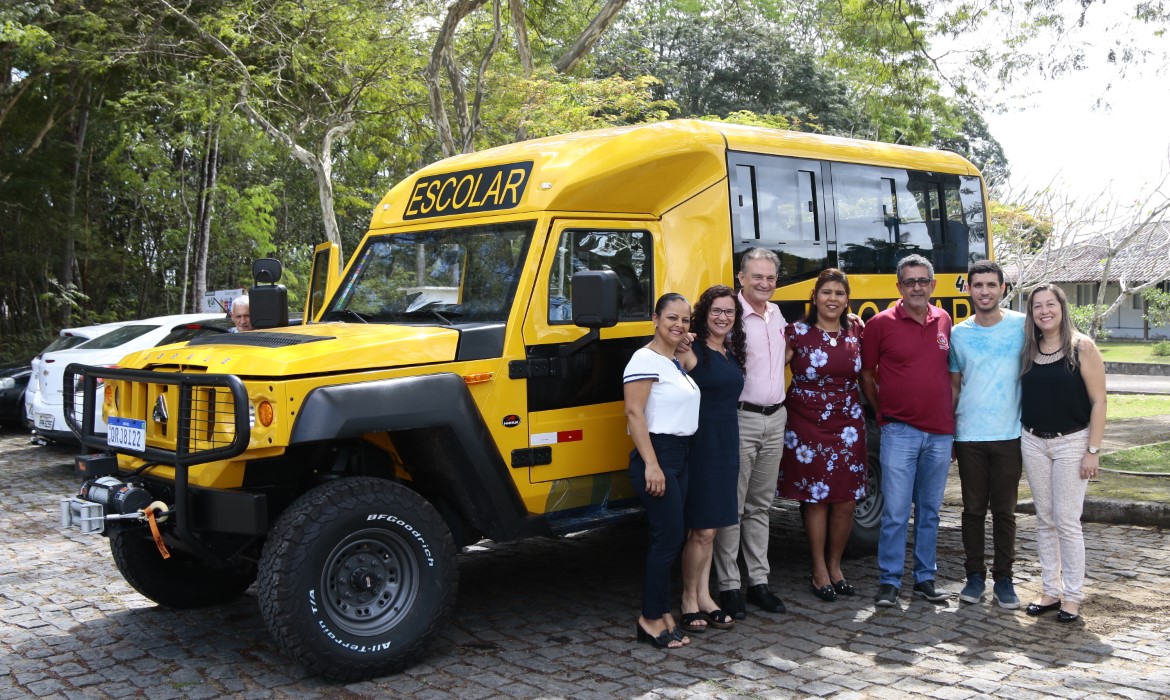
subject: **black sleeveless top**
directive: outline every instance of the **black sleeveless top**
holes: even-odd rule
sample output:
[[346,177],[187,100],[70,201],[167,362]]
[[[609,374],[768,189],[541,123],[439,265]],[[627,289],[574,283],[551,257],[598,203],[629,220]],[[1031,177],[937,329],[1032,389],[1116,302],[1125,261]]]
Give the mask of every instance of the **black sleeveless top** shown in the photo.
[[1035,364],[1021,377],[1021,421],[1024,426],[1038,431],[1068,433],[1085,427],[1089,423],[1092,405],[1084,381],[1078,368],[1072,368],[1064,358],[1048,364]]

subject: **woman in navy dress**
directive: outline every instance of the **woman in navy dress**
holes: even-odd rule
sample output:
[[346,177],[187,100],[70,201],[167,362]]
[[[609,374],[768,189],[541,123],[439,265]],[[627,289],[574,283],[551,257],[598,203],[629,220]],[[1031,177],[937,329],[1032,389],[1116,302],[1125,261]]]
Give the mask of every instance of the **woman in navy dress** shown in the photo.
[[682,557],[683,590],[681,607],[683,628],[691,632],[702,632],[709,626],[725,629],[734,625],[734,617],[720,609],[710,594],[709,586],[713,540],[717,529],[738,523],[736,492],[739,472],[739,442],[737,404],[744,383],[745,345],[742,321],[743,311],[732,287],[717,285],[703,292],[694,309],[692,325],[696,336],[688,351],[680,352],[678,356],[701,390],[699,426],[692,439],[688,462],[689,483],[684,511],[684,521],[689,529]]
[[864,416],[859,388],[861,328],[848,317],[850,287],[845,273],[831,267],[818,275],[806,318],[786,327],[787,353],[793,380],[787,396],[788,418],[779,481],[780,496],[801,501],[803,517],[811,552],[812,566],[810,583],[813,593],[823,600],[832,601],[839,595],[853,595],[853,589],[841,572],[841,560],[852,526],[856,501],[865,497],[867,456]]

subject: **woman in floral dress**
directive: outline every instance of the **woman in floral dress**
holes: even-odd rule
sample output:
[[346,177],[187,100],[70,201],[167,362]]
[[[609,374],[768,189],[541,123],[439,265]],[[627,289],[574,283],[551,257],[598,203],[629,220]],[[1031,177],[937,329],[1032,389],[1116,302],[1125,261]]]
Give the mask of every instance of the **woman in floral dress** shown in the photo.
[[806,318],[786,327],[787,355],[793,377],[786,401],[788,419],[778,485],[781,496],[800,501],[812,559],[810,583],[813,593],[823,600],[832,601],[839,595],[852,595],[854,591],[841,572],[841,559],[851,530],[856,501],[865,497],[867,455],[864,417],[859,389],[861,326],[849,320],[849,284],[845,273],[831,267],[818,275]]

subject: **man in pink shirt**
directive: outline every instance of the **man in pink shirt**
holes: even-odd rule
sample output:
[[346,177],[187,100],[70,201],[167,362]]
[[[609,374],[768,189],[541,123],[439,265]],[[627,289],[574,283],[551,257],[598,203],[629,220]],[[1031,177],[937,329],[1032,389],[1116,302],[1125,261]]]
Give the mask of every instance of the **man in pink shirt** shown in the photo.
[[776,288],[780,265],[779,258],[770,250],[756,248],[743,253],[738,277],[740,285],[739,301],[743,308],[747,350],[745,382],[738,406],[740,470],[737,494],[740,517],[740,524],[720,529],[716,536],[713,555],[722,609],[739,620],[746,617],[738,557],[742,550],[748,580],[747,599],[767,612],[785,612],[784,602],[768,587],[770,570],[768,556],[770,522],[769,511],[775,496],[787,414],[783,404],[785,393],[785,321],[777,305],[769,301]]

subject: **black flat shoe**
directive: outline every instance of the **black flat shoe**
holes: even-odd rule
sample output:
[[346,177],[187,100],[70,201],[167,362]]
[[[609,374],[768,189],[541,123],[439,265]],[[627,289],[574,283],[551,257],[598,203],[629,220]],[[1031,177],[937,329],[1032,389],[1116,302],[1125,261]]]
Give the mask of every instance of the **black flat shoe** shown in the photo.
[[1059,610],[1062,603],[1058,600],[1045,606],[1035,602],[1029,603],[1025,610],[1025,613],[1030,616],[1038,616],[1047,612]]
[[814,595],[826,602],[835,602],[837,599],[837,592],[832,584],[827,584],[821,587],[817,587],[814,580],[810,575],[810,587]]
[[1062,609],[1059,610],[1056,618],[1059,623],[1071,623],[1077,621],[1079,618],[1079,613],[1071,613]]
[[854,588],[852,586],[845,578],[831,584],[834,590],[838,595],[851,596],[855,594]]

